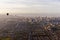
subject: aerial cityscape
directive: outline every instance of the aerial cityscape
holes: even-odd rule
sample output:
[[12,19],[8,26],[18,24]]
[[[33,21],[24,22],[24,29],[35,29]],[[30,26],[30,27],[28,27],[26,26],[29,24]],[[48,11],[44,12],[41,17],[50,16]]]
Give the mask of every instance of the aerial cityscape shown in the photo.
[[0,40],[60,40],[60,17],[39,17],[41,16],[37,17],[23,17],[19,16],[21,17],[9,16],[3,16],[5,17],[0,17],[1,21],[0,19]]
[[0,0],[0,40],[60,40],[60,0]]

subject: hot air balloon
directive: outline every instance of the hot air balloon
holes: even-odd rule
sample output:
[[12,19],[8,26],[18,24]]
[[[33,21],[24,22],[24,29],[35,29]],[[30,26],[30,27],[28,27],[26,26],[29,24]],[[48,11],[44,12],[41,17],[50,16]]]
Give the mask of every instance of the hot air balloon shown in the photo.
[[8,16],[9,14],[10,13],[5,14]]

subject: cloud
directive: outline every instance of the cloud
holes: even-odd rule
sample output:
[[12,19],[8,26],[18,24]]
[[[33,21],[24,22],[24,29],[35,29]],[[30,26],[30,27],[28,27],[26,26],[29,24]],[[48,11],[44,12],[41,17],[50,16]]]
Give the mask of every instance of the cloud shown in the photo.
[[[12,11],[16,13],[60,13],[59,9],[60,11],[60,0],[0,0],[0,7],[1,9],[0,10],[6,10]],[[8,11],[6,11],[6,12],[7,12]]]

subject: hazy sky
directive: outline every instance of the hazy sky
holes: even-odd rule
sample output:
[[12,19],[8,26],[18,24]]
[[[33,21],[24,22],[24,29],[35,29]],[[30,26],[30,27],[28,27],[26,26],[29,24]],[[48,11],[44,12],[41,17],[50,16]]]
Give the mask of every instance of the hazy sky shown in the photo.
[[60,13],[60,0],[0,0],[0,13],[7,13],[5,12],[14,13],[21,13],[19,14],[24,13],[22,14],[26,13],[24,14],[32,13],[30,14],[35,13],[49,13],[47,14],[51,13],[55,14],[53,13]]

